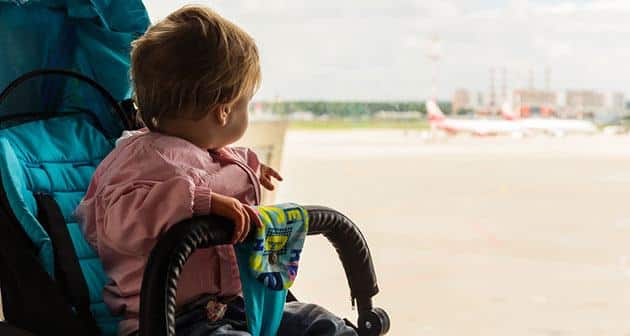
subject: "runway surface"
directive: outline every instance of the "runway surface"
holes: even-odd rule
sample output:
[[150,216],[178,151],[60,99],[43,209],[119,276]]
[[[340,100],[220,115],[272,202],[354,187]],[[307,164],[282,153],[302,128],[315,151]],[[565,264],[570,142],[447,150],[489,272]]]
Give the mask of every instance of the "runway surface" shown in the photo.
[[[392,318],[392,335],[630,335],[630,137],[500,138],[458,138],[436,141],[424,141],[419,133],[404,133],[400,131],[348,131],[342,132],[290,132],[287,138],[282,172],[285,176],[277,200],[331,206],[344,212],[362,228],[369,242],[378,274],[381,293],[375,299],[377,305],[387,309]],[[343,272],[334,252],[323,239],[310,239],[307,245],[295,291],[300,298],[321,303],[340,314],[354,317]]]

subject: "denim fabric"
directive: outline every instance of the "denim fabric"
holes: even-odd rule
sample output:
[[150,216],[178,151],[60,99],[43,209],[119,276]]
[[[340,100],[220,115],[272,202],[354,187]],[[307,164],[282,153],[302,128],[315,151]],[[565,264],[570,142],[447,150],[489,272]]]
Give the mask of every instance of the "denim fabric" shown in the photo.
[[[297,302],[286,303],[279,330],[277,336],[357,336],[358,334],[341,319],[325,309],[317,305]],[[239,298],[228,304],[228,309],[223,320],[212,323],[205,318],[205,309],[201,306],[178,316],[176,322],[176,335],[181,336],[252,336],[247,330],[243,301]],[[138,334],[134,333],[129,336]]]
[[357,336],[356,331],[346,325],[344,320],[336,316],[327,310],[317,305],[298,302],[286,303],[283,316],[278,333],[279,336]]

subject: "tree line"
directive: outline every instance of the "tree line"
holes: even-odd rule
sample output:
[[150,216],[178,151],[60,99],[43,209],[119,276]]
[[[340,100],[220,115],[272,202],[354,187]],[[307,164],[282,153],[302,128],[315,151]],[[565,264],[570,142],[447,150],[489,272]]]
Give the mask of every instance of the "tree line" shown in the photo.
[[[380,111],[396,111],[400,112],[415,111],[425,115],[426,113],[425,105],[423,101],[377,102],[365,102],[355,101],[351,102],[331,101],[283,101],[281,102],[262,102],[263,109],[281,115],[287,115],[296,112],[310,112],[317,116],[327,115],[333,117],[351,117],[370,117]],[[440,107],[446,114],[451,111],[451,102],[439,102]]]

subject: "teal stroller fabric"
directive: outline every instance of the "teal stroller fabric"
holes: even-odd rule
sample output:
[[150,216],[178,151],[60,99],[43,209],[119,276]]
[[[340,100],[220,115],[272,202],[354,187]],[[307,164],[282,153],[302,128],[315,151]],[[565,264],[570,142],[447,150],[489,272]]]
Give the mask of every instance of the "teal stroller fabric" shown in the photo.
[[54,276],[53,249],[50,238],[37,218],[37,207],[34,194],[43,193],[51,195],[59,206],[69,231],[89,291],[90,301],[90,308],[103,335],[116,335],[119,318],[112,317],[102,298],[102,290],[108,280],[100,261],[94,250],[86,242],[72,213],[86,190],[96,166],[113,148],[113,143],[85,121],[74,117],[64,117],[27,123],[0,131],[0,168],[3,186],[11,208],[28,236],[38,248],[41,262],[50,275]]
[[300,257],[308,230],[308,216],[305,209],[295,204],[286,203],[280,205],[256,207],[263,227],[256,229],[256,235],[253,242],[239,244],[235,248],[240,275],[249,331],[254,336],[276,336],[282,317],[288,289],[292,286],[297,276]]
[[[145,32],[150,22],[145,8],[140,0],[0,0],[0,88],[4,88],[13,80],[23,74],[33,70],[45,68],[61,68],[75,71],[93,79],[102,85],[116,98],[120,100],[130,97],[129,62],[130,42]],[[54,79],[43,78],[39,80],[26,83],[29,87],[16,93],[21,96],[9,100],[0,105],[0,117],[13,113],[18,110],[43,111],[53,108],[68,110],[89,109],[99,116],[101,124],[108,128],[121,128],[120,121],[107,111],[108,107],[100,103],[89,90],[79,94],[75,91],[82,91],[83,87],[74,87],[74,99],[60,99],[58,95],[49,94],[51,90],[63,86]]]
[[[109,281],[95,252],[86,241],[72,213],[85,193],[96,166],[113,148],[115,138],[121,134],[124,124],[96,90],[61,76],[45,76],[25,82],[0,103],[0,172],[1,181],[11,209],[36,248],[43,267],[52,277],[56,276],[52,241],[38,220],[38,206],[35,197],[37,193],[51,196],[57,203],[65,221],[89,291],[90,309],[103,335],[116,335],[119,319],[111,315],[103,301],[102,292],[104,285]],[[140,0],[0,0],[0,89],[5,87],[17,77],[32,70],[50,68],[73,70],[93,79],[102,85],[119,101],[130,97],[129,63],[130,42],[144,32],[149,24],[148,14]],[[41,120],[6,125],[4,120],[26,113],[42,113]]]

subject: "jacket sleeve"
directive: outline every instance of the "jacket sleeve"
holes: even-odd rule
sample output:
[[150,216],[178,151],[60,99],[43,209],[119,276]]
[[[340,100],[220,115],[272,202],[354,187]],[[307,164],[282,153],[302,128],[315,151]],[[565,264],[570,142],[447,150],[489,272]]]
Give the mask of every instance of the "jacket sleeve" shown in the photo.
[[258,177],[260,174],[260,162],[258,157],[256,153],[252,150],[248,148],[244,147],[231,147],[230,149],[234,155],[236,155],[246,163],[256,174]]
[[143,255],[148,254],[155,244],[159,236],[173,225],[194,215],[208,214],[210,210],[211,191],[208,187],[196,186],[188,176],[176,176],[165,181],[146,183],[134,183],[112,195],[109,200],[105,200],[106,208],[103,220],[103,239],[109,240],[109,244],[126,253],[133,255]]

